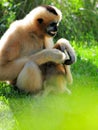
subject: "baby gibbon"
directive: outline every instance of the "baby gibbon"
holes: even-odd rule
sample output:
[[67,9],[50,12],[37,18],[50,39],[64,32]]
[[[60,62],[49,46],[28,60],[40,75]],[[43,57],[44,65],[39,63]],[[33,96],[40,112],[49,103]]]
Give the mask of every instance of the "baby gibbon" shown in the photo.
[[54,45],[53,41],[53,37],[56,35],[59,23],[60,22],[62,18],[62,14],[60,10],[53,6],[39,6],[34,9],[22,19],[16,21],[12,23],[8,29],[1,38],[0,43],[0,80],[3,81],[8,81],[13,84],[17,86],[20,90],[25,90],[23,91],[33,93],[37,92],[42,89],[45,83],[47,82],[52,84],[52,81],[55,81],[58,87],[61,91],[66,89],[66,81],[71,82],[72,82],[72,77],[70,69],[70,65],[75,62],[76,58],[75,53],[72,47],[66,39],[59,39],[55,45]]

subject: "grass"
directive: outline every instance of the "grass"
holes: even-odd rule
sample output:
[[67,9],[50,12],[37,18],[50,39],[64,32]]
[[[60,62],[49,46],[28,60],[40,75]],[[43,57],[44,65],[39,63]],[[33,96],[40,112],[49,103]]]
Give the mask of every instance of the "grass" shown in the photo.
[[95,44],[95,46],[86,47],[81,45],[80,47],[79,47],[73,43],[75,42],[71,43],[73,44],[77,53],[77,63],[73,65],[72,64],[72,69],[74,80],[74,82],[72,86],[67,86],[71,89],[72,93],[71,95],[65,94],[54,94],[52,93],[47,96],[41,96],[27,95],[23,93],[21,94],[14,90],[8,85],[4,83],[0,83],[0,130],[98,130],[98,77],[98,57],[97,52],[98,48]]

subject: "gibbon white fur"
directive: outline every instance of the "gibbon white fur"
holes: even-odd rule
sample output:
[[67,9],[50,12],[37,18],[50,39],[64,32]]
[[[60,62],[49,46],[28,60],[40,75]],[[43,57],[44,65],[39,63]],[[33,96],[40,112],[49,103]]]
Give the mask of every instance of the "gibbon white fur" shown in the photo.
[[[69,42],[65,39],[62,39],[58,40],[56,44],[54,46],[53,39],[53,38],[56,34],[58,25],[62,18],[62,15],[60,10],[53,6],[39,6],[34,9],[22,19],[17,21],[13,22],[5,33],[1,38],[0,43],[0,80],[3,81],[9,81],[13,84],[17,86],[20,90],[23,90],[27,92],[37,92],[42,89],[43,86],[46,81],[50,81],[52,85],[51,81],[56,79],[55,83],[56,82],[58,86],[61,90],[64,90],[64,85],[66,81],[67,81],[65,77],[67,77],[68,81],[68,82],[72,82],[72,77],[70,69],[70,64],[74,63],[76,58],[75,59],[75,54],[73,49]],[[66,50],[67,54],[65,52]]]

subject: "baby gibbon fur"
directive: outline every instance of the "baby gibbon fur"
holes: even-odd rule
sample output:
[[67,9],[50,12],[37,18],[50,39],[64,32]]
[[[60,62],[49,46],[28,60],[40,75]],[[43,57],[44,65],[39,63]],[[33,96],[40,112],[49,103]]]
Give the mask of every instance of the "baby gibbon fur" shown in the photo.
[[[74,63],[76,58],[75,59],[75,54],[73,49],[69,42],[65,39],[62,39],[58,40],[56,44],[54,46],[53,39],[53,38],[56,34],[58,25],[62,18],[62,14],[60,10],[53,6],[39,6],[34,9],[22,19],[16,21],[12,23],[8,29],[1,38],[0,43],[0,80],[3,81],[8,81],[13,84],[17,86],[20,90],[23,90],[27,92],[36,92],[42,89],[42,88],[47,81],[51,83],[52,85],[51,81],[56,79],[56,83],[61,90],[61,91],[66,89],[66,84],[65,86],[66,81],[71,82],[72,82],[72,77],[70,69],[70,64]],[[66,79],[65,77],[67,77],[67,81]],[[67,53],[64,52],[66,51]]]

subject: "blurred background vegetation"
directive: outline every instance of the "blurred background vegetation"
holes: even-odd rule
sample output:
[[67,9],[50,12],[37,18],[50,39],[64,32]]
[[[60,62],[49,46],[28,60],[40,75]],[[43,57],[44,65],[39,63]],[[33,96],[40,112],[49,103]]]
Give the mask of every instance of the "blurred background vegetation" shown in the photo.
[[46,4],[53,5],[57,7],[62,11],[63,15],[63,19],[60,25],[60,31],[58,32],[57,39],[63,37],[67,38],[68,40],[87,41],[87,44],[94,44],[93,42],[91,43],[91,41],[98,41],[98,0],[55,0],[57,1],[51,0],[20,0],[22,1],[16,0],[4,0],[0,1],[0,38],[9,26],[11,22],[17,19],[17,20],[22,18],[31,10],[35,7],[42,4]]

